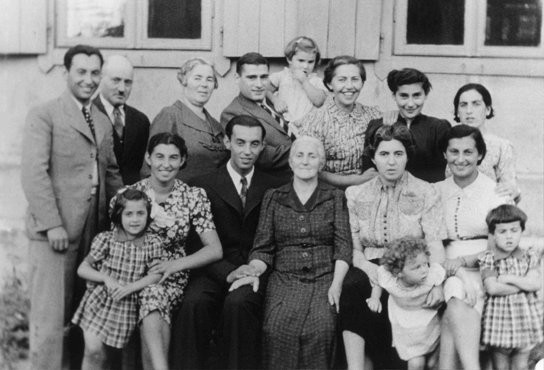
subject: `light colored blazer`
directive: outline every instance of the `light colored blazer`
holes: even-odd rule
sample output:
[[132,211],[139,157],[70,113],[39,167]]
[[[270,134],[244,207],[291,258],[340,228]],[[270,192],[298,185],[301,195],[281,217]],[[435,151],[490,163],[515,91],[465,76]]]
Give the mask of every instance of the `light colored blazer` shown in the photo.
[[247,115],[252,116],[260,121],[263,125],[266,131],[265,138],[265,148],[261,153],[257,162],[256,166],[266,173],[282,178],[287,181],[291,178],[291,171],[288,162],[289,151],[291,146],[291,140],[289,136],[285,131],[272,116],[256,103],[239,94],[222,112],[220,120],[221,125],[225,128],[227,123],[234,117],[241,115]]
[[97,144],[96,145],[89,127],[70,92],[66,91],[59,97],[30,110],[27,116],[23,140],[22,167],[22,183],[24,192],[29,204],[26,219],[27,232],[30,239],[39,240],[47,240],[46,230],[63,225],[71,242],[78,239],[82,231],[88,214],[91,197],[93,162],[98,158],[99,191],[98,198],[99,207],[98,220],[99,231],[107,228],[107,202],[123,184],[113,150],[112,128],[108,118],[95,107],[90,108],[95,128]]

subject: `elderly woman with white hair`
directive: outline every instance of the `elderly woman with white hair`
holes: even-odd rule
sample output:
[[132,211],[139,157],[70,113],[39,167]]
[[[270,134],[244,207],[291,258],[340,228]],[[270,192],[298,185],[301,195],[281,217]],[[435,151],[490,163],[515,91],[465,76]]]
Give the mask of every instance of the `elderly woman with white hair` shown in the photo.
[[193,58],[186,61],[179,70],[177,76],[182,88],[182,93],[179,99],[172,105],[162,109],[153,121],[150,130],[150,137],[158,133],[165,132],[179,135],[185,140],[190,157],[184,170],[178,173],[178,179],[186,182],[200,175],[213,171],[227,160],[228,153],[223,143],[224,131],[221,125],[208,112],[204,107],[208,102],[214,90],[218,87],[217,74],[213,64],[201,58]]
[[262,205],[258,229],[245,271],[246,275],[233,283],[231,290],[247,284],[257,289],[260,275],[266,272],[270,274],[266,291],[263,330],[263,368],[331,368],[334,362],[336,319],[343,280],[352,257],[352,249],[346,201],[343,192],[319,180],[319,173],[325,163],[325,151],[320,140],[305,135],[294,141],[290,151],[289,163],[294,175],[292,182],[277,189],[271,189],[265,195]]

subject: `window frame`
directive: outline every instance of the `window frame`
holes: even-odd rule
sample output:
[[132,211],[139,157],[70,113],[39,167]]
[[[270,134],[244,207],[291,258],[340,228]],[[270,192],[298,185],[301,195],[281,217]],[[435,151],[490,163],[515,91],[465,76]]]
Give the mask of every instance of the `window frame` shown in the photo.
[[201,0],[201,39],[181,39],[151,38],[147,37],[147,20],[149,8],[149,0],[136,1],[132,0],[126,0],[125,17],[124,37],[118,38],[107,38],[67,37],[66,31],[67,27],[67,2],[70,0],[56,0],[55,4],[57,8],[55,20],[56,34],[56,47],[70,47],[81,43],[88,44],[104,49],[126,49],[149,50],[212,50],[212,44],[214,8],[213,0]]
[[486,14],[487,8],[487,0],[481,0],[477,1],[469,0],[465,0],[464,29],[464,44],[458,45],[408,44],[406,40],[408,4],[408,0],[396,0],[394,12],[394,21],[395,26],[394,35],[394,55],[433,56],[476,57],[489,57],[544,58],[544,8],[542,11],[543,21],[541,27],[541,45],[536,47],[516,46],[484,46],[485,40]]

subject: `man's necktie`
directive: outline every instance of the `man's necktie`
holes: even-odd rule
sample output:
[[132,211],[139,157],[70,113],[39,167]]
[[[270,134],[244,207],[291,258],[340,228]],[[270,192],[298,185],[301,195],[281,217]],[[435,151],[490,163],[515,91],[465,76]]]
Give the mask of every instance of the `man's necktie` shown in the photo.
[[242,176],[240,182],[241,180],[242,187],[240,193],[240,198],[242,202],[243,207],[245,207],[247,195],[248,187],[247,177]]
[[93,137],[93,138],[96,143],[96,137],[95,128],[91,115],[89,111],[86,107],[82,107],[82,112],[87,123],[89,127]]
[[119,106],[113,109],[114,123],[113,125],[118,137],[122,142],[123,140],[124,127],[122,114]]
[[288,123],[282,116],[270,108],[267,104],[263,102],[261,106],[265,111],[271,115],[280,126],[290,137],[294,141],[295,137],[289,128]]

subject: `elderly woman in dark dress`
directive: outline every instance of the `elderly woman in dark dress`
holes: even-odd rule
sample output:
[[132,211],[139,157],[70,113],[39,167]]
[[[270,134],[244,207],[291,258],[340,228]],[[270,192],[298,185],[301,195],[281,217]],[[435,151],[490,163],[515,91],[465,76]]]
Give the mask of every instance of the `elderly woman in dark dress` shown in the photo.
[[[406,126],[382,126],[376,133],[368,153],[377,168],[378,176],[362,185],[352,186],[346,190],[352,236],[354,247],[353,266],[345,277],[340,303],[340,324],[344,342],[349,369],[363,369],[365,364],[365,351],[375,368],[398,368],[402,366],[395,351],[391,347],[391,329],[387,316],[387,298],[382,295],[382,313],[373,313],[364,301],[371,295],[371,280],[375,280],[376,269],[388,243],[402,237],[424,238],[429,246],[432,262],[442,262],[444,255],[442,240],[446,238],[446,230],[439,195],[430,184],[415,177],[406,171],[406,166],[413,155],[413,140]],[[441,289],[435,288],[429,294],[427,301],[428,306],[434,306],[443,300]]]
[[325,157],[323,145],[318,139],[304,136],[295,141],[291,149],[289,162],[294,174],[292,183],[267,192],[263,201],[257,235],[249,258],[250,262],[245,267],[247,276],[234,282],[231,289],[247,284],[253,284],[255,290],[261,274],[270,269],[266,293],[263,329],[263,366],[268,369],[275,368],[289,369],[296,368],[312,368],[316,369],[331,368],[334,360],[336,318],[343,279],[348,269],[352,251],[346,203],[343,192],[318,180],[318,174],[324,163]]
[[[153,121],[150,130],[150,137],[158,133],[167,132],[181,136],[185,141],[191,157],[183,171],[178,172],[178,179],[186,182],[195,177],[214,170],[227,160],[228,153],[223,143],[224,132],[222,127],[208,112],[205,107],[218,85],[215,68],[212,64],[201,58],[193,58],[186,61],[181,67],[177,76],[182,88],[181,98],[173,104],[162,109]],[[149,171],[147,166],[143,172]]]

